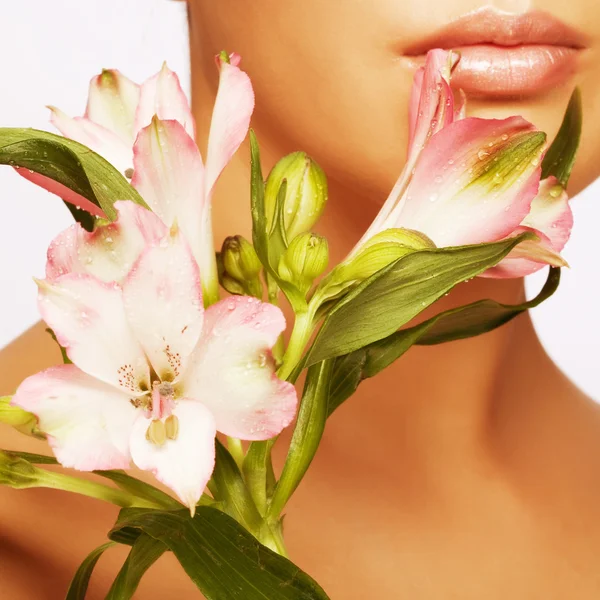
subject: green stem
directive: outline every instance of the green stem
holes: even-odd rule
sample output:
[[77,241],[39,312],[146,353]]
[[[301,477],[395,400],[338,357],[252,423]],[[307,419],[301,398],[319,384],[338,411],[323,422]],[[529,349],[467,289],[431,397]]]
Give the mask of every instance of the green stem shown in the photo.
[[130,493],[120,489],[116,489],[106,485],[97,482],[86,480],[63,474],[46,471],[39,469],[39,474],[38,485],[33,487],[43,487],[76,493],[109,502],[121,507],[160,508],[164,508],[159,504],[150,500],[137,497]]
[[287,380],[290,375],[300,361],[305,348],[310,338],[313,331],[313,322],[314,314],[309,305],[309,309],[305,312],[297,313],[296,318],[288,346],[283,358],[282,364],[277,373],[278,377],[283,380]]
[[196,256],[200,268],[203,298],[204,306],[207,307],[219,301],[220,297],[219,288],[218,271],[214,246],[212,227],[212,218],[210,204],[206,208],[201,234],[202,246],[200,256]]
[[227,436],[227,446],[230,453],[231,454],[240,470],[242,470],[245,456],[245,454],[241,440],[237,438]]

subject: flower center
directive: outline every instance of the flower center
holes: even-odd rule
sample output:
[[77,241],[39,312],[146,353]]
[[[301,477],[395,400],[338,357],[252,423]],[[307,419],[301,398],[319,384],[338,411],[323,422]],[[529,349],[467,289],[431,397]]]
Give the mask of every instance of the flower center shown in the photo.
[[161,446],[165,444],[167,440],[173,440],[177,439],[179,431],[179,421],[176,415],[172,414],[174,408],[176,403],[174,386],[169,382],[153,381],[151,394],[146,394],[144,397],[135,399],[132,403],[136,408],[140,408],[146,412],[148,416],[153,417],[146,433],[146,439],[157,446]]

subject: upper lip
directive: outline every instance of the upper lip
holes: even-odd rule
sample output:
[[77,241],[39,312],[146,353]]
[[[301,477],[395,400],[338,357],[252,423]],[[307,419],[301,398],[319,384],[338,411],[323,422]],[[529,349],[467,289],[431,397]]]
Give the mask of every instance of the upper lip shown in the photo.
[[587,36],[545,12],[531,12],[519,15],[499,13],[492,9],[483,9],[457,19],[434,34],[405,49],[404,55],[421,55],[434,48],[449,49],[478,44],[490,44],[507,47],[521,45],[548,45],[582,49],[586,47],[588,42]]

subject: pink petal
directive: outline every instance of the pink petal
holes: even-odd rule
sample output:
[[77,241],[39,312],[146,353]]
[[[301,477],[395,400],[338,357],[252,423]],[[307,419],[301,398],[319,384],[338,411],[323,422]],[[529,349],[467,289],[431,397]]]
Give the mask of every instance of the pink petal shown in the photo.
[[50,107],[52,112],[51,121],[63,136],[81,143],[103,157],[118,170],[123,173],[131,168],[133,159],[131,147],[111,131],[83,117],[71,118],[57,108]]
[[180,236],[167,238],[159,245],[148,247],[140,257],[123,285],[123,298],[128,321],[136,337],[141,344],[154,369],[162,381],[173,381],[178,379],[201,333],[204,313],[198,267],[189,249]]
[[208,239],[212,259],[213,248],[205,202],[203,196],[204,169],[199,151],[194,141],[186,132],[181,124],[173,120],[164,121],[154,118],[149,126],[140,131],[134,147],[134,173],[132,184],[150,207],[163,221],[169,227],[175,222],[184,234],[202,269],[203,264],[201,258]]
[[58,196],[65,201],[81,208],[93,215],[102,218],[107,218],[102,209],[87,199],[60,183],[50,178],[25,168],[14,168],[18,173],[26,179],[37,185]]
[[399,227],[421,231],[441,247],[494,241],[510,235],[526,216],[537,191],[540,174],[539,160],[545,137],[535,131],[532,125],[520,117],[512,117],[504,120],[489,120],[469,118],[454,122],[432,137],[418,159],[413,177],[407,189],[404,203],[391,213],[385,224],[386,228]]
[[404,194],[411,178],[418,158],[431,136],[454,121],[454,97],[449,84],[451,70],[456,62],[457,54],[443,50],[432,50],[427,53],[425,65],[417,70],[415,74],[409,102],[409,143],[406,163],[399,177],[374,221],[356,246],[355,250],[361,247],[365,241],[385,228],[384,224],[393,210],[398,212],[405,200]]
[[103,70],[101,74],[94,77],[90,83],[88,101],[85,116],[86,118],[116,134],[127,145],[132,146],[134,141],[134,120],[140,96],[140,86],[133,82],[116,70]]
[[83,371],[105,382],[116,386],[132,396],[139,395],[150,389],[149,371],[144,352],[132,333],[126,319],[121,290],[118,285],[104,283],[89,275],[71,273],[58,278],[51,283],[39,282],[38,306],[43,319],[54,332],[59,343],[65,348],[70,359]]
[[[236,64],[230,64],[221,61],[219,86],[213,112],[210,130],[206,163],[205,196],[210,199],[214,185],[223,170],[237,150],[247,135],[254,106],[254,94],[250,79],[246,73],[240,70]],[[234,61],[239,64],[239,60]]]
[[146,439],[146,433],[152,421],[141,413],[136,421],[131,435],[130,446],[132,459],[139,468],[150,471],[163,483],[175,492],[186,506],[193,512],[213,472],[215,459],[215,439],[216,431],[214,419],[210,411],[198,402],[185,398],[179,401],[173,411],[179,422],[179,430],[176,440],[167,439],[163,446],[159,446]]
[[130,464],[129,439],[136,413],[135,409],[129,401],[128,395],[86,374],[73,365],[60,365],[46,370],[28,378],[21,384],[12,400],[13,404],[33,413],[38,417],[40,429],[48,434],[50,444],[59,462],[64,466],[86,471],[97,469],[128,468]]
[[136,114],[134,130],[135,135],[143,128],[150,124],[155,115],[161,120],[175,120],[180,123],[191,138],[195,140],[195,122],[186,96],[182,89],[178,76],[167,67],[165,62],[160,72],[149,79],[142,85],[139,103]]
[[285,318],[278,308],[250,297],[232,296],[206,309],[203,333],[182,381],[186,396],[197,399],[210,409],[215,417],[217,429],[227,435],[249,440],[259,440],[268,439],[276,435],[291,422],[294,416],[297,402],[296,391],[292,385],[277,378],[270,350],[285,327]]
[[532,203],[530,212],[525,218],[519,230],[530,229],[540,237],[540,242],[527,242],[518,246],[496,267],[487,271],[483,276],[499,278],[510,278],[521,277],[532,273],[549,264],[556,266],[565,266],[558,255],[568,241],[573,224],[573,216],[566,191],[554,177],[549,177],[540,183],[538,194]]
[[152,212],[130,201],[121,201],[114,203],[119,217],[115,222],[98,227],[94,232],[88,232],[76,223],[60,234],[52,241],[48,250],[48,259],[46,267],[46,276],[50,281],[67,273],[88,273],[105,282],[120,282],[127,274],[146,246],[163,238],[167,233],[167,229],[159,218]]
[[443,50],[432,50],[427,53],[425,66],[418,70],[414,80],[409,107],[409,158],[407,162],[411,162],[411,155],[418,154],[424,147],[428,139],[435,133],[454,121],[454,99],[452,91],[449,85],[451,69],[457,58],[456,54]]

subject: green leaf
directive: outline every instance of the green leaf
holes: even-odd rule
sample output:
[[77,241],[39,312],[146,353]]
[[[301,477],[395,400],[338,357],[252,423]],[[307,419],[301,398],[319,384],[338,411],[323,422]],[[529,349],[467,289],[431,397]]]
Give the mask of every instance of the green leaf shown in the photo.
[[503,259],[517,244],[526,239],[536,239],[530,232],[512,238],[493,243],[417,251],[401,258],[382,269],[366,280],[341,300],[327,317],[307,357],[307,366],[351,352],[392,334],[457,285],[480,274]]
[[283,292],[296,312],[305,311],[307,305],[303,294],[291,284],[280,279],[275,266],[270,259],[268,226],[264,198],[264,181],[261,167],[259,146],[254,132],[250,129],[251,165],[251,211],[253,226],[252,232],[253,242],[256,253],[268,274]]
[[92,551],[84,560],[77,570],[72,580],[66,596],[66,600],[85,600],[86,595],[90,579],[97,562],[106,550],[116,545],[115,542],[111,541],[100,546]]
[[316,453],[323,434],[328,413],[328,400],[331,377],[334,361],[331,360],[309,367],[297,420],[285,464],[268,509],[268,518],[273,521],[277,519],[291,496],[298,486],[309,467]]
[[[72,362],[69,358],[66,352],[66,348],[60,345],[53,330],[50,328],[46,328],[45,331],[50,335],[53,340],[58,346],[61,352],[63,364],[72,364]],[[84,210],[80,212],[85,212]],[[70,206],[73,206],[68,203]],[[90,213],[85,213],[88,214]]]
[[103,158],[86,147],[72,140],[46,132],[33,129],[0,128],[0,163],[27,169],[48,177],[70,189],[101,208],[110,220],[117,218],[113,203],[118,200],[131,200],[147,208],[146,204],[138,193],[129,183],[126,178]]
[[167,549],[163,543],[145,534],[141,534],[134,543],[126,560],[113,583],[105,600],[129,600],[135,592],[143,576],[146,572]]
[[491,331],[506,323],[523,312],[539,305],[553,294],[558,287],[560,279],[560,269],[551,268],[546,282],[539,294],[533,300],[517,305],[506,305],[490,299],[478,301],[471,304],[445,311],[415,326],[396,332],[385,338],[335,360],[328,406],[329,415],[340,405],[352,395],[363,380],[376,375],[395,361],[414,345],[433,345],[475,336]]
[[271,452],[275,439],[263,441],[256,441],[251,443],[243,463],[243,475],[258,511],[262,515],[266,514],[267,500],[272,494],[275,484],[275,479],[271,457]]
[[241,523],[255,536],[259,537],[262,524],[262,520],[237,464],[229,452],[217,438],[216,441],[216,460],[212,479],[216,485],[218,492],[215,499],[223,503],[224,511]]
[[571,97],[560,128],[545,156],[542,163],[542,180],[550,176],[555,176],[562,185],[566,187],[573,167],[580,140],[582,125],[582,108],[581,93],[579,88],[575,88]]
[[161,542],[173,552],[188,575],[208,600],[327,600],[327,596],[318,584],[291,562],[262,545],[231,517],[213,508],[200,506],[192,520],[187,510],[169,512],[141,510],[122,510],[117,523],[109,535],[111,539],[122,529],[137,529]]

